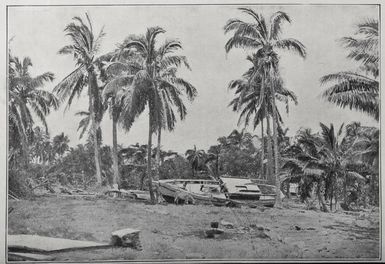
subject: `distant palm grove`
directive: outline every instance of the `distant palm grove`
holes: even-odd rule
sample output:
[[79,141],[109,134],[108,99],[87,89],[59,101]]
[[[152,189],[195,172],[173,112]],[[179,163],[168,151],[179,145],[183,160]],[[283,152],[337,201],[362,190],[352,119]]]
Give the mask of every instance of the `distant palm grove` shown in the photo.
[[[248,8],[239,8],[240,19],[230,17],[222,28],[228,41],[221,46],[228,54],[239,48],[243,53],[248,70],[234,80],[228,80],[228,87],[222,87],[235,93],[228,105],[240,118],[228,135],[219,135],[218,140],[205,150],[192,146],[183,153],[162,149],[162,132],[175,130],[179,120],[188,120],[187,100],[193,102],[201,89],[179,74],[180,69],[195,71],[181,49],[189,43],[182,43],[160,26],[149,27],[142,35],[129,35],[107,54],[99,54],[99,47],[108,35],[102,30],[94,28],[91,18],[87,13],[68,22],[63,32],[68,40],[58,52],[58,56],[70,56],[73,60],[73,68],[63,80],[55,80],[54,73],[48,72],[33,76],[30,71],[33,66],[31,59],[16,57],[10,44],[8,78],[8,176],[9,190],[19,197],[30,197],[33,193],[33,186],[54,184],[82,188],[94,188],[113,187],[148,190],[153,204],[156,198],[153,180],[176,178],[218,179],[222,175],[245,177],[275,185],[277,193],[281,191],[288,196],[290,183],[298,183],[300,200],[307,203],[316,198],[322,211],[332,211],[339,201],[343,206],[379,205],[379,128],[367,127],[357,122],[341,125],[320,123],[317,132],[303,127],[290,138],[280,108],[289,113],[289,106],[299,104],[292,87],[287,87],[280,71],[281,56],[291,53],[306,61],[307,49],[300,39],[286,38],[282,25],[292,23],[289,14],[279,11],[268,17]],[[348,52],[347,60],[354,60],[357,69],[346,69],[323,76],[315,85],[320,87],[319,95],[334,106],[365,113],[369,119],[379,120],[379,66],[378,21],[369,18],[364,21],[357,21],[356,34],[350,37],[341,36],[340,43]],[[71,147],[66,134],[50,135],[46,117],[62,105],[67,109],[81,96],[88,97],[88,105],[75,115],[82,117],[78,125],[79,138],[87,137],[86,143]],[[130,129],[140,115],[147,114],[147,144],[119,145],[118,129],[126,130],[129,139]],[[104,145],[101,124],[103,117],[112,119],[112,146]],[[54,89],[50,92],[43,86],[55,81]],[[281,195],[276,195],[276,206],[281,207]],[[159,43],[158,37],[166,35],[166,41]]]

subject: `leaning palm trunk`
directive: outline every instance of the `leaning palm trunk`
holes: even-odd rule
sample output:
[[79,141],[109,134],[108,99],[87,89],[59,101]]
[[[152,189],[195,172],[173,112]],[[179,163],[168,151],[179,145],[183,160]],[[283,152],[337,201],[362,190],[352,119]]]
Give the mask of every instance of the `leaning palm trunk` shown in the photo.
[[275,100],[275,92],[273,87],[272,95],[272,99],[273,117],[273,131],[274,151],[274,168],[275,168],[274,172],[275,176],[276,194],[276,199],[275,206],[279,208],[280,206],[281,208],[282,204],[280,193],[280,189],[279,168],[279,163],[278,165],[279,157],[278,143],[277,126],[278,121]]
[[101,160],[99,151],[98,134],[98,124],[96,120],[96,115],[95,98],[94,94],[98,92],[97,89],[96,77],[95,76],[91,69],[88,74],[89,78],[89,104],[91,119],[91,126],[93,137],[94,153],[96,176],[97,183],[100,187],[102,183],[101,170]]
[[[152,205],[153,204],[155,204],[155,199],[152,186],[152,182],[151,165],[151,156],[152,138],[152,121],[151,114],[149,111],[149,133],[148,137],[147,154],[147,168],[148,184],[150,195]],[[150,102],[149,104],[149,110],[150,108]]]
[[113,180],[113,186],[118,185],[119,187],[120,181],[119,169],[118,164],[118,159],[117,140],[117,121],[115,117],[113,117],[113,148],[112,150],[113,166],[114,175]]
[[261,175],[261,179],[266,179],[266,176],[264,172],[264,154],[265,156],[264,150],[265,146],[264,141],[264,135],[263,118],[261,121],[261,173],[260,171]]
[[156,165],[155,163],[156,171],[156,180],[159,180],[160,178],[160,158],[161,142],[161,127],[159,127],[158,130],[157,144],[156,157]]
[[272,145],[271,138],[270,121],[269,116],[266,116],[267,126],[267,153],[268,157],[267,172],[267,178],[269,183],[271,184],[275,184],[275,180],[273,177],[273,162]]

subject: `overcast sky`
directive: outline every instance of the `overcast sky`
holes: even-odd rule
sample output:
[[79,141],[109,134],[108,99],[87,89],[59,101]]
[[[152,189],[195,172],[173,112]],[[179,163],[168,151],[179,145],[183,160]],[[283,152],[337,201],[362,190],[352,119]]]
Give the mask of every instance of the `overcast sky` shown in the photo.
[[[65,25],[69,23],[74,16],[83,16],[86,11],[91,17],[95,31],[103,26],[106,34],[101,46],[100,55],[110,51],[129,34],[144,34],[147,27],[162,26],[167,32],[164,37],[180,39],[183,46],[183,53],[188,58],[192,71],[181,70],[180,75],[193,84],[198,89],[198,96],[193,103],[186,102],[188,110],[186,120],[178,123],[176,129],[171,133],[163,133],[162,145],[165,150],[172,149],[182,153],[195,144],[198,148],[207,149],[211,145],[215,144],[218,137],[228,135],[237,125],[238,116],[227,107],[234,94],[227,89],[228,82],[239,77],[250,66],[245,59],[247,52],[242,50],[232,51],[226,56],[224,46],[230,35],[224,35],[223,26],[229,18],[250,19],[235,6],[164,6],[140,7],[136,6],[90,7],[11,7],[8,12],[8,35],[15,38],[11,44],[12,54],[19,57],[29,56],[34,64],[30,72],[34,75],[49,71],[55,74],[55,82],[45,87],[49,90],[74,69],[74,62],[70,56],[57,55],[57,51],[69,42],[63,31]],[[306,47],[308,55],[305,60],[289,53],[281,53],[281,71],[286,87],[297,94],[299,104],[291,106],[289,116],[282,110],[285,126],[289,128],[289,135],[293,135],[301,127],[309,127],[316,131],[319,129],[319,122],[332,123],[339,126],[343,122],[359,121],[364,125],[378,125],[373,119],[356,111],[344,110],[322,100],[319,96],[322,90],[319,81],[320,77],[326,74],[346,70],[355,70],[357,65],[346,58],[347,52],[338,44],[338,39],[345,36],[350,36],[354,33],[356,24],[367,18],[378,18],[378,7],[369,5],[353,6],[323,6],[311,5],[283,6],[274,5],[270,6],[251,6],[254,10],[266,17],[277,11],[286,11],[292,19],[292,23],[283,25],[283,36],[298,38]],[[64,113],[64,106],[47,117],[51,137],[63,131],[69,137],[73,146],[85,140],[79,140],[77,129],[80,118],[73,115],[78,111],[85,111],[89,107],[85,92],[80,99],[73,103],[72,107]],[[119,131],[118,143],[124,145],[147,142],[148,126],[146,111],[135,123],[129,132]],[[104,144],[112,144],[112,123],[106,114],[102,124]],[[258,128],[254,133],[261,134]],[[160,43],[165,39],[161,36]]]

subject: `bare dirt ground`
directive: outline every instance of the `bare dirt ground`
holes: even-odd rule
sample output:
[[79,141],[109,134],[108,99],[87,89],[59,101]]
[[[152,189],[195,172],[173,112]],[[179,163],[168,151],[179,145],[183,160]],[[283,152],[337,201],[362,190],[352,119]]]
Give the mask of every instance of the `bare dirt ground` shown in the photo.
[[[379,213],[377,208],[363,212],[346,213],[342,212],[328,213],[305,210],[303,205],[292,201],[284,202],[284,209],[268,208],[232,208],[203,205],[150,205],[140,202],[112,199],[94,199],[90,200],[69,198],[43,197],[32,200],[9,201],[9,205],[15,209],[8,217],[9,234],[34,234],[54,237],[102,242],[109,242],[111,232],[125,228],[141,229],[140,238],[143,250],[139,251],[128,248],[113,248],[55,253],[56,260],[65,261],[171,259],[326,259],[379,259]],[[220,227],[225,233],[214,238],[206,238],[203,231],[210,228],[210,222],[223,220],[233,223],[233,228]]]

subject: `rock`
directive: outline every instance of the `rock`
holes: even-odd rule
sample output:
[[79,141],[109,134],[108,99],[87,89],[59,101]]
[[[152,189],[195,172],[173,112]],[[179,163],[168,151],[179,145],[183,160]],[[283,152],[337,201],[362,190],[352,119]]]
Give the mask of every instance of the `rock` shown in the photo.
[[315,230],[317,229],[313,227],[310,227],[306,228],[306,230]]
[[258,233],[256,235],[257,237],[265,239],[266,238],[270,238],[270,236],[266,234],[266,233],[262,231],[258,231]]
[[206,230],[205,233],[206,238],[215,238],[215,234],[214,230]]
[[253,227],[260,231],[270,231],[270,229],[259,225],[250,226],[252,225],[249,226],[252,227]]
[[134,249],[141,250],[142,248],[139,237],[140,230],[130,229],[132,228],[129,228],[125,229],[119,230],[112,232],[111,237],[111,244],[117,246],[130,247]]
[[289,228],[292,230],[297,230],[297,231],[301,230],[301,227],[296,225],[292,226]]

